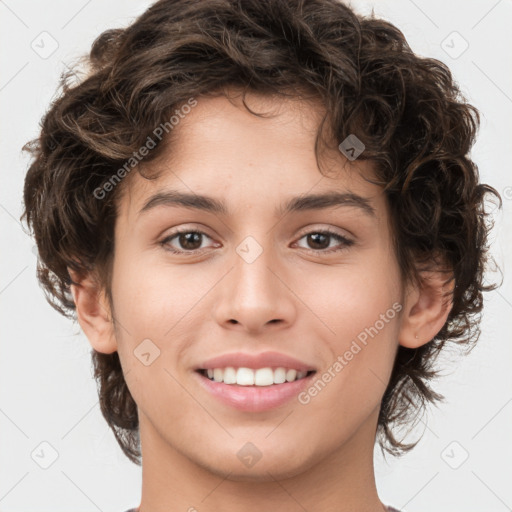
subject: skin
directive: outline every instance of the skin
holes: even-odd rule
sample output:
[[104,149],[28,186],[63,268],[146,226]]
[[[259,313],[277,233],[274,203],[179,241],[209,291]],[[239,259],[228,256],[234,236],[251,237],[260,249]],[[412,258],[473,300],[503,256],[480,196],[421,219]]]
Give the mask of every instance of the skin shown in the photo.
[[[246,99],[251,109],[278,114],[264,120],[248,113],[235,93],[230,101],[224,97],[198,99],[198,103],[174,130],[175,141],[154,166],[163,171],[157,179],[149,182],[134,171],[127,180],[116,224],[112,284],[113,310],[91,275],[72,288],[79,321],[92,346],[101,353],[118,351],[128,387],[138,406],[143,464],[141,512],[201,511],[250,512],[269,510],[323,512],[380,512],[386,510],[377,493],[374,476],[373,453],[378,414],[398,346],[417,347],[431,340],[443,326],[451,308],[441,300],[442,276],[429,272],[429,287],[402,284],[391,240],[388,205],[380,188],[362,179],[373,174],[371,162],[349,161],[336,149],[325,153],[332,173],[322,177],[314,158],[314,141],[321,108],[315,104],[250,95]],[[242,412],[216,400],[200,386],[194,368],[207,358],[235,351],[257,353],[273,349],[315,365],[319,376],[350,348],[352,341],[398,303],[402,308],[307,405],[294,399],[270,412]],[[276,216],[274,209],[293,195],[334,191],[349,191],[367,198],[376,212],[373,217],[354,205]],[[225,202],[230,214],[225,216],[178,206],[158,206],[141,215],[137,214],[151,195],[166,189],[210,195]],[[173,254],[160,244],[177,226],[206,233],[194,245],[176,237],[166,245],[194,255]],[[235,250],[247,236],[253,237],[264,251],[249,265]],[[147,367],[133,353],[144,339],[151,339],[161,354]],[[246,468],[236,454],[249,441],[263,454],[255,465]],[[347,247],[334,237],[316,242],[305,236],[328,228],[355,242]]]

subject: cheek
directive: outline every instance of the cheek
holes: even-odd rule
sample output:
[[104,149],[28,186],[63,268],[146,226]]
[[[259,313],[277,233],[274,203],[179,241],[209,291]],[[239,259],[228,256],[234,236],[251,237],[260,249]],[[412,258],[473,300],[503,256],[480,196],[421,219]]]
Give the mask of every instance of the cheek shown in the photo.
[[[148,414],[155,423],[179,424],[179,416],[190,404],[190,397],[171,376],[176,376],[174,368],[176,360],[180,360],[182,352],[186,349],[187,335],[192,329],[190,322],[194,318],[190,310],[206,292],[210,288],[201,274],[184,271],[185,266],[166,266],[138,256],[132,252],[129,258],[116,260],[113,277],[112,288],[116,319],[119,323],[115,333],[118,340],[118,350],[128,388],[141,411]],[[162,403],[171,403],[173,407],[162,407]],[[172,339],[172,343],[165,342]]]
[[366,414],[379,403],[391,371],[398,342],[399,316],[401,309],[398,276],[392,261],[384,269],[368,262],[340,269],[334,274],[332,267],[323,275],[319,273],[302,283],[308,298],[308,305],[326,327],[321,329],[329,353],[327,367],[316,377],[321,381],[311,393],[318,396],[318,404],[323,401],[325,408],[334,403],[338,414],[365,414],[363,403],[367,404]]
[[114,270],[113,291],[116,312],[128,331],[138,336],[151,337],[158,339],[164,339],[176,330],[189,311],[204,297],[215,283],[212,276],[210,280],[208,270],[200,270],[192,265],[166,264],[164,258],[152,258],[142,254],[138,255],[134,250],[131,257],[119,260]]
[[315,315],[324,322],[326,327],[327,339],[331,339],[335,345],[339,344],[341,349],[348,340],[355,338],[361,333],[365,332],[377,323],[377,329],[385,335],[389,332],[391,324],[396,322],[396,308],[392,306],[400,299],[398,278],[392,262],[381,270],[373,261],[361,261],[355,264],[337,268],[320,267],[312,274],[305,273],[299,285],[304,301]]

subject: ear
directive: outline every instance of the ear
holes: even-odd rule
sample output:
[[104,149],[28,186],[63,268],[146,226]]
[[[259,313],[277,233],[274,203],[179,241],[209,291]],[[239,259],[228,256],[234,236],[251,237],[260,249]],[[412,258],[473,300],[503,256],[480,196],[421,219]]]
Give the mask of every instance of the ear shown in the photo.
[[453,301],[454,280],[447,281],[447,274],[440,271],[423,271],[420,275],[420,284],[410,285],[406,294],[403,314],[398,339],[400,345],[409,348],[417,348],[431,341],[443,327],[452,308]]
[[117,351],[117,344],[111,319],[112,317],[107,297],[103,289],[101,289],[96,279],[91,276],[81,277],[74,271],[68,267],[68,271],[73,281],[79,284],[72,284],[70,288],[74,299],[77,313],[77,318],[82,329],[94,349],[99,352],[108,354]]

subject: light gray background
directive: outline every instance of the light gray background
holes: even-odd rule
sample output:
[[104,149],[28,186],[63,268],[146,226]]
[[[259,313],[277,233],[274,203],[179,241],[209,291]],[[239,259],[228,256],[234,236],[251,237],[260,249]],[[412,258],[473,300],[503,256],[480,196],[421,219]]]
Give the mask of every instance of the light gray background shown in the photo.
[[[22,231],[20,224],[23,179],[29,162],[20,147],[38,133],[38,122],[55,94],[58,76],[80,55],[87,52],[96,36],[108,28],[126,26],[153,2],[137,0],[81,0],[53,1],[0,0],[1,73],[0,77],[1,149],[0,225],[1,229],[0,272],[0,512],[68,512],[123,511],[140,503],[141,470],[125,458],[100,413],[90,360],[90,345],[77,326],[60,316],[47,304],[35,276],[36,260],[33,241]],[[492,235],[493,253],[506,274],[500,290],[487,295],[480,342],[470,356],[460,360],[454,355],[446,360],[446,377],[432,386],[446,396],[446,403],[431,409],[415,435],[425,431],[421,442],[412,453],[400,459],[384,461],[376,449],[375,463],[378,489],[382,500],[408,512],[502,512],[512,509],[512,321],[512,289],[506,268],[510,267],[512,191],[511,162],[512,76],[510,69],[512,2],[508,0],[457,1],[392,0],[368,2],[352,1],[357,11],[367,13],[371,10],[396,24],[405,34],[415,52],[441,60],[449,65],[466,96],[482,113],[482,128],[472,154],[480,169],[482,181],[492,184],[504,197],[503,211],[496,214],[496,226]],[[50,462],[51,450],[41,442],[49,443],[58,452],[58,459],[45,470],[39,465]],[[47,31],[59,46],[50,57],[39,53],[52,50],[52,40],[41,32]]]

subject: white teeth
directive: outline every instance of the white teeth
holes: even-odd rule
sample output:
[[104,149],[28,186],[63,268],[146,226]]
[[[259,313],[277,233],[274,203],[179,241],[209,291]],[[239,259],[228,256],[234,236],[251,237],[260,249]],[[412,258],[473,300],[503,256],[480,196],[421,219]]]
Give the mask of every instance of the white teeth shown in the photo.
[[296,379],[297,371],[293,369],[289,369],[286,373],[286,380],[289,382],[291,382],[295,380]]
[[255,372],[251,369],[245,368],[238,368],[236,375],[236,383],[240,385],[254,385],[255,376]]
[[294,369],[287,369],[283,367],[275,368],[266,367],[255,370],[248,368],[241,367],[237,369],[233,367],[209,369],[206,372],[209,379],[218,382],[222,382],[226,384],[235,384],[245,386],[269,386],[275,384],[281,384],[287,382],[292,382],[303,378],[307,375],[307,371],[298,371]]
[[255,385],[262,386],[266,386],[274,384],[274,371],[270,368],[257,369],[254,373],[254,381]]
[[274,371],[274,383],[277,384],[281,384],[285,382],[286,380],[286,369],[284,368],[276,368]]
[[223,381],[227,384],[236,384],[237,380],[237,373],[234,367],[229,367],[224,369]]

